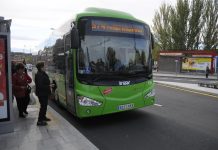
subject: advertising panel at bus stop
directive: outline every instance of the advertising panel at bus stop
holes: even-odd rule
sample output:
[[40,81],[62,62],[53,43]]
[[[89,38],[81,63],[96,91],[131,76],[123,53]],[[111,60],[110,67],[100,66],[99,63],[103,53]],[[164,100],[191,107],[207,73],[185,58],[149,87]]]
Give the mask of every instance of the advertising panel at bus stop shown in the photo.
[[0,35],[0,121],[5,120],[7,120],[9,116],[8,113],[8,103],[7,86],[7,81],[6,64],[6,47],[5,43],[6,41],[4,37],[3,39]]
[[205,71],[206,67],[209,66],[207,67],[211,68],[211,58],[195,58],[191,57],[193,58],[183,58],[182,65],[182,70],[185,71],[185,70],[188,71],[188,70],[191,71]]

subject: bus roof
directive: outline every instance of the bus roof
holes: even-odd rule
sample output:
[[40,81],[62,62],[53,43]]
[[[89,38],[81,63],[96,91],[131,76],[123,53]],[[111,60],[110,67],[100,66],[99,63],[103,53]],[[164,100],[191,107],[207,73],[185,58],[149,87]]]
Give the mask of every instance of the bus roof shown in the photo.
[[143,21],[135,18],[135,17],[128,13],[120,11],[108,9],[102,8],[88,7],[90,8],[85,9],[85,11],[78,14],[77,13],[76,20],[77,22],[78,20],[78,19],[82,17],[93,16],[104,17],[119,18],[131,20],[136,21],[147,24]]

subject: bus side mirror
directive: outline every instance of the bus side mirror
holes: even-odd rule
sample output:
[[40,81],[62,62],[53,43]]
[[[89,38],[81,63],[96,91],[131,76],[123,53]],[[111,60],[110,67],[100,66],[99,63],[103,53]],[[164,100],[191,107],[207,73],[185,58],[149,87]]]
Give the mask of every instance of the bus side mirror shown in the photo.
[[154,37],[152,33],[151,34],[151,44],[153,50],[154,48]]
[[79,38],[78,29],[75,27],[73,27],[71,31],[71,48],[74,49],[78,49],[79,47]]

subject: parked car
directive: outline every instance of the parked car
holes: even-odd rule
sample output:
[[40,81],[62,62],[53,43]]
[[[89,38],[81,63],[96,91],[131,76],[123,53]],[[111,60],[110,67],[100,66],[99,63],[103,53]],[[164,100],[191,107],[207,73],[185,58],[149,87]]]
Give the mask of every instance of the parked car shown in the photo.
[[33,67],[33,65],[31,64],[26,64],[26,68],[28,71],[32,71]]

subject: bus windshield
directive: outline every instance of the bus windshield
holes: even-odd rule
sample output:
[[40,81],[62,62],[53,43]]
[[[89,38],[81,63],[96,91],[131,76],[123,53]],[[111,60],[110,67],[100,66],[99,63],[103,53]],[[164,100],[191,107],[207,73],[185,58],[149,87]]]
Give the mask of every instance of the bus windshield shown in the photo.
[[119,20],[107,20],[85,19],[80,22],[79,30],[80,28],[80,34],[81,46],[77,53],[78,67],[78,74],[81,75],[106,75],[128,75],[140,73],[140,75],[145,77],[149,72],[149,66],[151,57],[150,52],[150,42],[148,33],[147,29],[144,24],[136,22],[130,22]]

